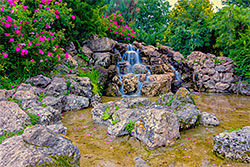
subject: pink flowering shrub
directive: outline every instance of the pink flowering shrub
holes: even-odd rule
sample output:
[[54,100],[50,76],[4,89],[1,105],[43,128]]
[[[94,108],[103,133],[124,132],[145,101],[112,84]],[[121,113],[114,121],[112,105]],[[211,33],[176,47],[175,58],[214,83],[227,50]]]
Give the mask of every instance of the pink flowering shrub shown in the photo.
[[2,86],[7,79],[15,80],[19,78],[25,79],[32,76],[40,74],[44,72],[48,72],[58,63],[60,63],[61,59],[69,57],[65,52],[62,45],[63,41],[65,41],[64,34],[65,29],[61,29],[53,23],[60,18],[63,18],[65,26],[72,27],[72,21],[75,17],[71,14],[71,10],[67,8],[66,3],[63,3],[62,0],[36,0],[32,1],[32,7],[28,6],[30,2],[23,0],[6,0],[3,5],[0,5],[0,62],[1,60],[0,69],[0,86]]
[[104,19],[108,27],[107,36],[111,38],[120,42],[130,43],[131,42],[135,40],[137,36],[136,35],[136,31],[132,28],[133,24],[132,22],[128,23],[123,17],[121,13],[119,11],[115,13],[114,13],[110,16],[106,16]]

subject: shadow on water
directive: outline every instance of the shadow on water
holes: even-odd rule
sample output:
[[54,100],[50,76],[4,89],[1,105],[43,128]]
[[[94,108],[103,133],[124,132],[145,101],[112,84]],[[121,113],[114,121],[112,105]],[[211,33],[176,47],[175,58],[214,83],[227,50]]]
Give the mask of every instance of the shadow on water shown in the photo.
[[[196,129],[192,129],[181,132],[181,137],[173,147],[163,147],[153,150],[149,150],[143,143],[132,137],[128,136],[120,137],[115,139],[107,136],[107,127],[101,125],[93,124],[91,117],[91,108],[79,111],[64,113],[63,123],[68,129],[67,136],[73,140],[79,148],[81,153],[81,166],[85,167],[96,166],[106,166],[110,167],[129,166],[134,166],[134,157],[141,157],[146,161],[149,166],[156,167],[161,166],[166,167],[174,163],[176,167],[199,167],[208,162],[209,162],[211,166],[222,166],[244,167],[249,166],[249,164],[239,163],[228,160],[223,160],[215,156],[212,151],[213,147],[213,137],[218,134],[226,130],[240,128],[244,126],[250,126],[250,97],[237,95],[206,95],[193,95],[195,101],[202,112],[205,111],[215,115],[220,121],[221,125],[217,127],[206,127],[200,126]],[[115,97],[103,97],[103,102],[112,101],[122,99]],[[151,97],[151,101],[156,101],[157,97]]]

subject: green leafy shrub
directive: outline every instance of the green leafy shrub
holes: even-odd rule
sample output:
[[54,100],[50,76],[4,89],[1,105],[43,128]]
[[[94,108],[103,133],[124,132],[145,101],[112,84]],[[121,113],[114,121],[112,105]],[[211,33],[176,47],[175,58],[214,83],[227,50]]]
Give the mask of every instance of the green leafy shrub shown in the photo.
[[67,32],[66,31],[66,36],[72,41],[77,42],[75,41],[80,41],[80,43],[89,38],[89,36],[93,34],[97,34],[100,37],[106,36],[106,32],[108,27],[106,25],[102,18],[102,16],[107,7],[108,6],[104,5],[105,0],[64,0],[67,4],[68,8],[72,9],[72,14],[75,15],[75,20],[73,21],[74,25],[74,28]]
[[104,114],[102,118],[104,120],[106,120],[112,118],[110,114],[109,113],[110,107],[108,106],[103,113]]
[[86,72],[82,70],[78,72],[80,73],[78,75],[81,77],[87,77],[91,80],[93,87],[92,92],[95,94],[103,95],[102,94],[101,92],[103,88],[98,82],[99,76],[100,78],[100,73],[99,71],[92,68],[90,72]]
[[30,120],[33,126],[34,125],[35,125],[39,123],[40,115],[39,117],[39,113],[38,115],[29,113],[26,114],[30,117]]
[[118,10],[117,12],[112,14],[113,15],[107,16],[104,19],[104,21],[108,27],[107,35],[108,37],[118,41],[121,42],[127,43],[131,43],[136,37],[136,31],[132,28],[133,26],[133,22],[126,22],[122,15]]
[[125,128],[131,135],[131,133],[135,126],[135,122],[137,121],[133,121],[129,120],[129,122],[126,126]]
[[0,42],[0,59],[1,63],[0,68],[0,85],[5,85],[2,83],[8,82],[22,78],[24,80],[35,75],[44,74],[44,72],[49,71],[64,58],[69,57],[64,52],[63,46],[60,44],[65,40],[64,35],[65,29],[54,29],[56,19],[63,18],[69,27],[72,25],[71,20],[75,18],[72,14],[70,17],[70,10],[62,3],[53,0],[49,3],[38,0],[32,1],[36,8],[28,7],[29,3],[24,0],[20,0],[19,2],[15,1],[15,2],[8,1],[0,2],[1,3],[0,34],[1,41]]
[[119,110],[120,108],[118,104],[116,107],[115,105],[115,110]]

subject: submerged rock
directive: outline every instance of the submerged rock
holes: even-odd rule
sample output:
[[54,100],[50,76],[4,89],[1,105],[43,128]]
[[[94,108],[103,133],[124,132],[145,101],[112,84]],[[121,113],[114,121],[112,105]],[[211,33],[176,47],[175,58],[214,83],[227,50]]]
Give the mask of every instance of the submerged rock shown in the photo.
[[62,135],[57,134],[42,125],[35,125],[35,126],[27,128],[21,136],[15,136],[5,140],[0,146],[0,166],[16,167],[39,166],[63,166],[67,163],[67,166],[78,167],[80,166],[80,158],[81,156],[78,147],[69,139]]
[[201,117],[200,124],[206,126],[216,126],[220,125],[220,123],[218,119],[214,116],[206,112],[202,112],[201,115]]
[[225,132],[218,134],[220,135],[215,136],[214,143],[214,147],[213,149],[214,151],[219,157],[224,158],[235,160],[247,163],[250,163],[250,126],[246,126],[239,130],[235,130],[231,132]]

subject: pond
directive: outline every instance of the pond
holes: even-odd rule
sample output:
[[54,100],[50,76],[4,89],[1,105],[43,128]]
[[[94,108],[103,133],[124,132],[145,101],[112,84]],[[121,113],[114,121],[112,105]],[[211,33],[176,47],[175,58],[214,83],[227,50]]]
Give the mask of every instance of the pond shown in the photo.
[[[199,95],[192,95],[201,112],[208,112],[215,115],[220,121],[221,125],[217,127],[209,127],[199,126],[198,128],[186,130],[181,132],[181,137],[173,147],[163,147],[152,150],[148,149],[146,145],[133,137],[127,136],[116,138],[112,138],[107,135],[107,128],[103,125],[93,124],[91,116],[91,108],[79,111],[67,112],[63,114],[63,123],[68,129],[67,136],[78,146],[81,153],[81,158],[80,162],[81,166],[106,166],[110,167],[131,166],[135,166],[134,158],[139,157],[145,160],[148,165],[152,167],[164,166],[168,166],[172,164],[177,167],[199,167],[207,163],[208,163],[212,166],[225,166],[244,167],[249,166],[249,164],[239,163],[228,160],[223,160],[215,156],[213,152],[213,137],[218,134],[226,130],[240,128],[244,126],[250,126],[250,96],[230,95],[216,95],[203,94]],[[122,99],[115,97],[103,97],[103,103]],[[150,97],[150,101],[156,101],[158,97]]]

